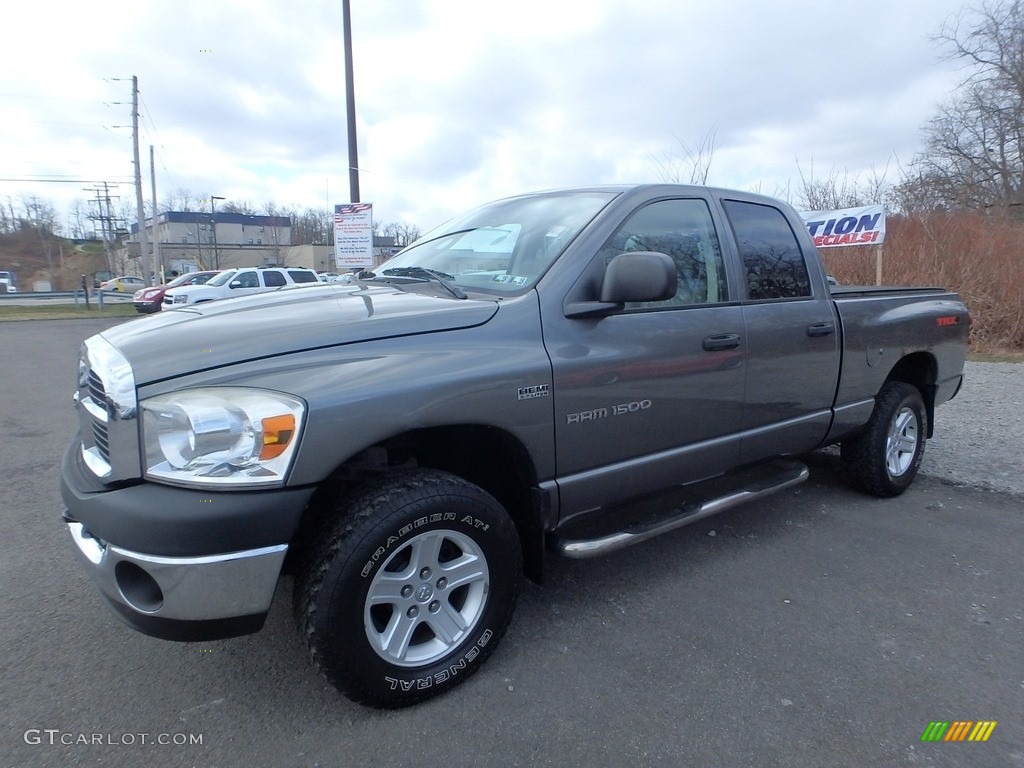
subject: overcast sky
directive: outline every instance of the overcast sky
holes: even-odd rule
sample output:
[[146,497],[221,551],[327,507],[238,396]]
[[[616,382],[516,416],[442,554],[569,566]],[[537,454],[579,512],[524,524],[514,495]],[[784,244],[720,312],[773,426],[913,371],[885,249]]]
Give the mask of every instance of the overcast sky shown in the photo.
[[[835,171],[865,178],[874,171],[897,180],[896,163],[909,161],[920,147],[922,127],[962,76],[927,38],[964,5],[960,0],[860,0],[856,3],[738,0],[515,0],[351,0],[361,195],[379,222],[404,221],[426,230],[475,204],[517,193],[571,185],[659,181],[666,153],[680,152],[680,140],[694,148],[714,131],[716,148],[709,183],[775,195],[798,178],[797,163],[820,179]],[[158,195],[180,188],[253,203],[321,207],[349,201],[341,0],[226,0],[78,3],[38,0],[7,4],[0,58],[0,179],[52,176],[126,182],[133,174],[130,134],[131,75],[140,77],[145,195],[149,198],[148,145],[156,145]],[[71,199],[89,197],[87,182],[38,184],[0,180],[0,201],[27,193],[51,199],[62,215]],[[122,198],[133,198],[128,185],[117,188]]]

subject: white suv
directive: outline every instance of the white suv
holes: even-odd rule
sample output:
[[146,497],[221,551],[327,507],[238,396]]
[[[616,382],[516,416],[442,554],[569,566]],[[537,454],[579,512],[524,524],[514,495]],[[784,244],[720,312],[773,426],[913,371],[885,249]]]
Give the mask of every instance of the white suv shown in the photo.
[[164,296],[163,303],[165,308],[180,307],[220,299],[272,291],[280,287],[299,284],[319,284],[318,276],[313,270],[301,268],[243,268],[223,271],[202,285],[191,285],[167,290]]

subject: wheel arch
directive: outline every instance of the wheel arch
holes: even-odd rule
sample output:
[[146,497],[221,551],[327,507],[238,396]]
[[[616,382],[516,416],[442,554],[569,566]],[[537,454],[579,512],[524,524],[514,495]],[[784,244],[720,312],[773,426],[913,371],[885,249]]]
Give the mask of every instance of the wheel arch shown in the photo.
[[926,437],[930,439],[933,435],[934,413],[937,385],[938,366],[936,358],[929,352],[919,351],[904,356],[891,369],[884,383],[892,381],[899,381],[912,385],[920,392],[925,404],[927,420]]
[[396,435],[363,449],[340,464],[321,485],[314,495],[299,525],[295,540],[300,545],[290,549],[301,554],[304,533],[315,529],[325,513],[330,513],[332,502],[339,494],[387,473],[416,468],[429,468],[449,472],[479,487],[494,497],[506,510],[514,523],[522,548],[524,573],[532,580],[539,583],[543,575],[545,498],[538,489],[537,471],[529,452],[520,440],[505,430],[491,426],[465,424],[414,429]]

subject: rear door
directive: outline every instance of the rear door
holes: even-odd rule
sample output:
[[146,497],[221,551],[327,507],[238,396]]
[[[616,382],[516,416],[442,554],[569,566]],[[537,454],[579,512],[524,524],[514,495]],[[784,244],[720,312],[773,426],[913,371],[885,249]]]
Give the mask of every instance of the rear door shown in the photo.
[[[813,449],[824,437],[830,424],[839,371],[839,333],[831,300],[824,290],[815,254],[806,252],[784,211],[760,200],[722,199],[722,205],[734,235],[739,262],[744,269],[742,314],[747,344],[746,393],[742,422],[741,462],[746,463],[777,455],[797,453]],[[819,286],[819,296],[815,296],[813,286]]]

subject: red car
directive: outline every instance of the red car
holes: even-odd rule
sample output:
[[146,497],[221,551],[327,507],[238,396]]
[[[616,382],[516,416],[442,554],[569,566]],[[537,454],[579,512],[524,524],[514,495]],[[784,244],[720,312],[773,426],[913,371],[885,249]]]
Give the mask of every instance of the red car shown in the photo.
[[185,273],[176,278],[168,284],[141,289],[133,295],[133,304],[136,310],[141,313],[151,313],[161,311],[164,295],[167,289],[182,286],[203,284],[220,272],[217,271],[202,271]]

